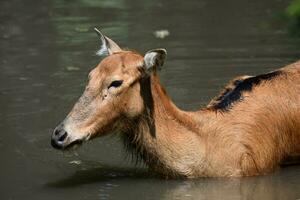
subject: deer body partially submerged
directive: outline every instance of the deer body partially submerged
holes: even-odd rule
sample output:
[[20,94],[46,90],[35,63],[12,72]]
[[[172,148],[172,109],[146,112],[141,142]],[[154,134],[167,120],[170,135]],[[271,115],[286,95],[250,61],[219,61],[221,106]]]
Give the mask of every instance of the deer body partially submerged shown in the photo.
[[[158,76],[154,74],[149,79],[153,101],[153,113],[152,117],[145,113],[134,123],[129,125],[128,129],[123,129],[124,133],[123,138],[143,159],[150,167],[168,176],[200,177],[215,176],[246,176],[262,174],[273,171],[287,156],[300,155],[300,61],[292,66],[281,69],[281,74],[271,80],[265,80],[254,88],[251,92],[244,94],[244,99],[239,102],[232,102],[232,107],[215,109],[222,102],[212,102],[208,107],[196,112],[185,112],[178,109],[170,100],[159,83]],[[151,124],[146,121],[151,118],[155,123],[155,134],[151,134]],[[135,137],[131,137],[132,132]]]
[[212,100],[207,107],[195,112],[182,111],[174,105],[159,82],[157,69],[162,66],[166,53],[162,48],[148,52],[144,57],[134,52],[121,50],[114,42],[103,35],[99,31],[104,47],[110,55],[101,62],[90,74],[90,81],[84,93],[65,120],[55,130],[52,137],[52,145],[57,148],[64,149],[86,140],[112,132],[119,132],[128,150],[132,152],[152,169],[167,177],[185,177],[189,178],[202,177],[226,177],[249,176],[263,174],[273,171],[287,157],[300,155],[300,61],[274,72],[253,77],[245,76],[235,79],[222,91],[220,95]]

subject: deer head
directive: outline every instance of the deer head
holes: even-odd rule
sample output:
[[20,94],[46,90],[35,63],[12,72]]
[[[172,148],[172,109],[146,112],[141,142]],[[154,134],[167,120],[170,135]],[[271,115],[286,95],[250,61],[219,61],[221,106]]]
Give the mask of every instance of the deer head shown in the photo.
[[96,33],[99,35],[102,44],[100,49],[97,54],[105,55],[104,59],[89,73],[88,82],[84,92],[65,119],[56,127],[52,135],[51,142],[52,146],[58,149],[65,149],[93,138],[114,132],[120,130],[124,125],[124,119],[133,119],[143,113],[144,107],[144,100],[141,95],[141,88],[142,80],[161,68],[166,57],[166,49],[156,49],[148,51],[144,56],[134,51],[122,50],[113,40],[102,34],[99,30],[95,28]]

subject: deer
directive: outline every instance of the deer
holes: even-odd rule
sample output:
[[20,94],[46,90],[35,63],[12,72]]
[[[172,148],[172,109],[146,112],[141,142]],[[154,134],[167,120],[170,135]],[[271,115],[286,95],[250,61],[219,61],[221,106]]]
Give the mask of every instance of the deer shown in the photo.
[[122,49],[111,39],[95,28],[102,44],[98,54],[104,57],[96,67],[89,73],[88,80],[85,90],[68,115],[54,130],[51,137],[51,143],[54,148],[61,150],[67,150],[78,146],[91,139],[109,134],[115,134],[120,136],[128,153],[133,154],[136,159],[141,161],[147,165],[149,169],[166,178],[232,177],[238,177],[263,175],[276,171],[286,159],[299,156],[300,152],[300,61],[270,72],[254,76],[241,76],[230,81],[220,93],[209,102],[207,106],[195,111],[184,111],[177,107],[172,101],[164,88],[160,83],[159,72],[163,66],[168,52],[161,48],[148,51],[143,55],[135,51]]

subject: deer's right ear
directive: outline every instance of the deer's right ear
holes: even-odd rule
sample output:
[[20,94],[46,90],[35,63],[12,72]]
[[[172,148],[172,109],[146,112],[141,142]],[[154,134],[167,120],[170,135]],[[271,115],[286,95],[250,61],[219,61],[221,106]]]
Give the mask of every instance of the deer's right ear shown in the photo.
[[158,69],[160,70],[164,63],[167,53],[168,52],[164,49],[155,49],[147,52],[144,57],[144,64],[147,71],[150,71]]
[[102,43],[100,50],[97,51],[97,55],[110,55],[116,52],[122,51],[122,49],[112,40],[103,34],[102,33],[101,31],[96,28],[94,28],[94,29],[100,38]]

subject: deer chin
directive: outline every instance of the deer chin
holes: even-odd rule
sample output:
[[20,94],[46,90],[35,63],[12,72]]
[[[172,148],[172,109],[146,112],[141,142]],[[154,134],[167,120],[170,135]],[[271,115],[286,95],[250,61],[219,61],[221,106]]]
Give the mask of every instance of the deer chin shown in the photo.
[[73,149],[71,150],[77,149],[83,144],[83,140],[76,139],[78,140],[75,140],[64,147],[62,150],[70,150]]

